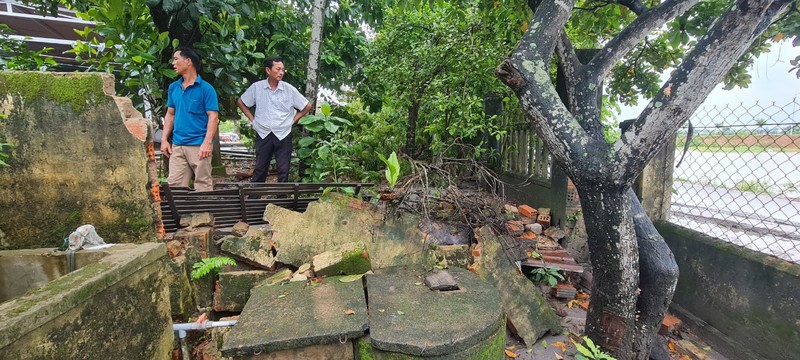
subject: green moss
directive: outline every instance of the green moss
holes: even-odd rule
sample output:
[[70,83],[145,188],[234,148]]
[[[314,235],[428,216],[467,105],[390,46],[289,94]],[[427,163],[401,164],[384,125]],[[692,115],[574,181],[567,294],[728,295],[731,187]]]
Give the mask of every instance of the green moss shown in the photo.
[[133,201],[126,201],[122,200],[111,203],[111,208],[119,214],[120,218],[114,223],[106,224],[102,230],[108,234],[113,234],[117,239],[135,242],[153,241],[154,233],[154,227],[152,209],[145,204]]
[[82,267],[73,273],[59,278],[48,283],[44,286],[34,291],[23,300],[19,301],[18,305],[7,313],[0,315],[0,320],[16,316],[27,311],[37,304],[50,299],[54,296],[67,290],[80,287],[80,291],[78,294],[79,298],[84,294],[93,293],[93,288],[90,286],[83,286],[87,281],[108,270],[112,266],[104,263],[96,263]]
[[424,359],[435,360],[453,360],[457,359],[472,360],[492,360],[503,359],[506,340],[505,326],[502,326],[485,341],[458,353],[440,356],[428,357],[422,357],[398,353],[388,352],[376,349],[372,346],[368,336],[360,338],[357,343],[357,360],[420,360]]
[[103,78],[98,74],[57,74],[37,72],[1,72],[0,77],[0,96],[5,97],[10,94],[18,94],[25,102],[29,102],[44,99],[50,100],[62,105],[71,103],[73,110],[77,113],[81,113],[87,104],[94,104],[100,101],[108,101],[108,97],[103,90]]

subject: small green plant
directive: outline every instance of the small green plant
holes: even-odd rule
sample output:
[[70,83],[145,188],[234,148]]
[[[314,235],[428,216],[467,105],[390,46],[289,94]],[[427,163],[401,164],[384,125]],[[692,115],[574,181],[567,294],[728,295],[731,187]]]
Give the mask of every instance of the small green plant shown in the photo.
[[11,144],[5,143],[0,142],[0,167],[6,167],[10,166],[5,162],[9,159],[9,154],[4,150],[9,149],[13,147]]
[[545,282],[547,282],[550,286],[554,286],[558,284],[558,280],[565,280],[564,276],[558,270],[554,268],[537,268],[531,272],[530,278],[534,283],[539,284]]
[[570,339],[575,346],[579,353],[580,354],[576,354],[576,360],[587,360],[591,359],[596,360],[616,360],[615,358],[606,353],[601,350],[599,346],[595,345],[593,341],[587,336],[584,336],[583,339],[586,346],[576,342],[574,340]]
[[228,257],[223,256],[214,257],[206,258],[202,259],[192,265],[191,278],[192,280],[196,280],[201,278],[207,275],[212,272],[217,272],[221,267],[226,265],[235,266],[236,264],[235,260]]
[[395,186],[400,174],[400,165],[397,157],[395,152],[393,151],[387,160],[381,153],[376,153],[381,160],[385,163],[387,167],[385,171],[385,176],[390,188],[394,189]]

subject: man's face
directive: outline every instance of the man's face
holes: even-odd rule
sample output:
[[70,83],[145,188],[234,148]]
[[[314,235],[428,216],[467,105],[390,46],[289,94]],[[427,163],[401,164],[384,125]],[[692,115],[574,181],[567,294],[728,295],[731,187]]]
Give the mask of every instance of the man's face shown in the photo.
[[267,67],[266,70],[267,75],[270,80],[281,81],[283,77],[285,72],[284,65],[282,62],[274,62],[271,68]]
[[175,70],[178,75],[183,75],[186,71],[192,64],[190,59],[182,56],[180,51],[176,51],[173,55],[171,64]]

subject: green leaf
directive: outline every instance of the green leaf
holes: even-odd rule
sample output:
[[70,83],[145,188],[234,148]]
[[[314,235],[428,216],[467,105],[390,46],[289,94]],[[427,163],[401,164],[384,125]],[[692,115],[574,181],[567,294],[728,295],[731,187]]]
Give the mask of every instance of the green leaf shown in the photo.
[[363,274],[359,274],[355,275],[350,275],[344,276],[339,279],[340,282],[348,283],[349,282],[353,282],[357,280],[359,280],[365,275]]
[[303,137],[298,141],[298,145],[301,147],[307,147],[312,144],[316,141],[316,139],[312,137]]
[[316,133],[322,131],[324,127],[323,124],[317,123],[310,123],[306,125],[305,124],[305,128],[310,131]]
[[332,110],[330,104],[326,103],[323,103],[321,106],[321,111],[324,116],[330,116]]
[[325,129],[329,132],[331,133],[335,133],[339,128],[339,125],[337,125],[331,122],[325,122],[324,125]]

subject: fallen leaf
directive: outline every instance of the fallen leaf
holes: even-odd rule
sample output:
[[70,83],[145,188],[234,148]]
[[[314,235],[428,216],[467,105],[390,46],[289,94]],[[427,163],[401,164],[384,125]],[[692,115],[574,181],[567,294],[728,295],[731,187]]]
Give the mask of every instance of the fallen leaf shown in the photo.
[[402,311],[401,310],[397,310],[397,315],[403,315],[406,314]]
[[554,352],[555,358],[557,360],[564,360],[564,358],[558,354]]
[[415,282],[415,285],[418,286],[422,285],[424,283],[422,282]]
[[505,353],[506,357],[511,358],[517,358],[519,355],[507,349],[506,348]]
[[548,344],[546,340],[542,340],[542,347],[546,349],[548,346]]
[[282,298],[286,296],[285,294],[280,294],[282,295],[278,295],[277,298]]
[[711,346],[704,346],[702,349],[705,351],[709,351],[711,350]]
[[676,353],[676,348],[675,343],[672,339],[668,339],[667,346],[667,347],[671,354],[672,353]]
[[355,313],[355,311],[351,309],[348,309],[343,312],[347,315],[354,315]]
[[679,358],[679,360],[693,360],[687,355],[681,355]]
[[339,280],[341,282],[347,283],[357,281],[355,280],[359,280],[365,275],[363,274],[358,274],[356,275],[349,275],[341,277]]
[[561,352],[564,353],[566,352],[567,346],[564,342],[560,341],[559,341],[552,344],[554,346],[560,348]]

